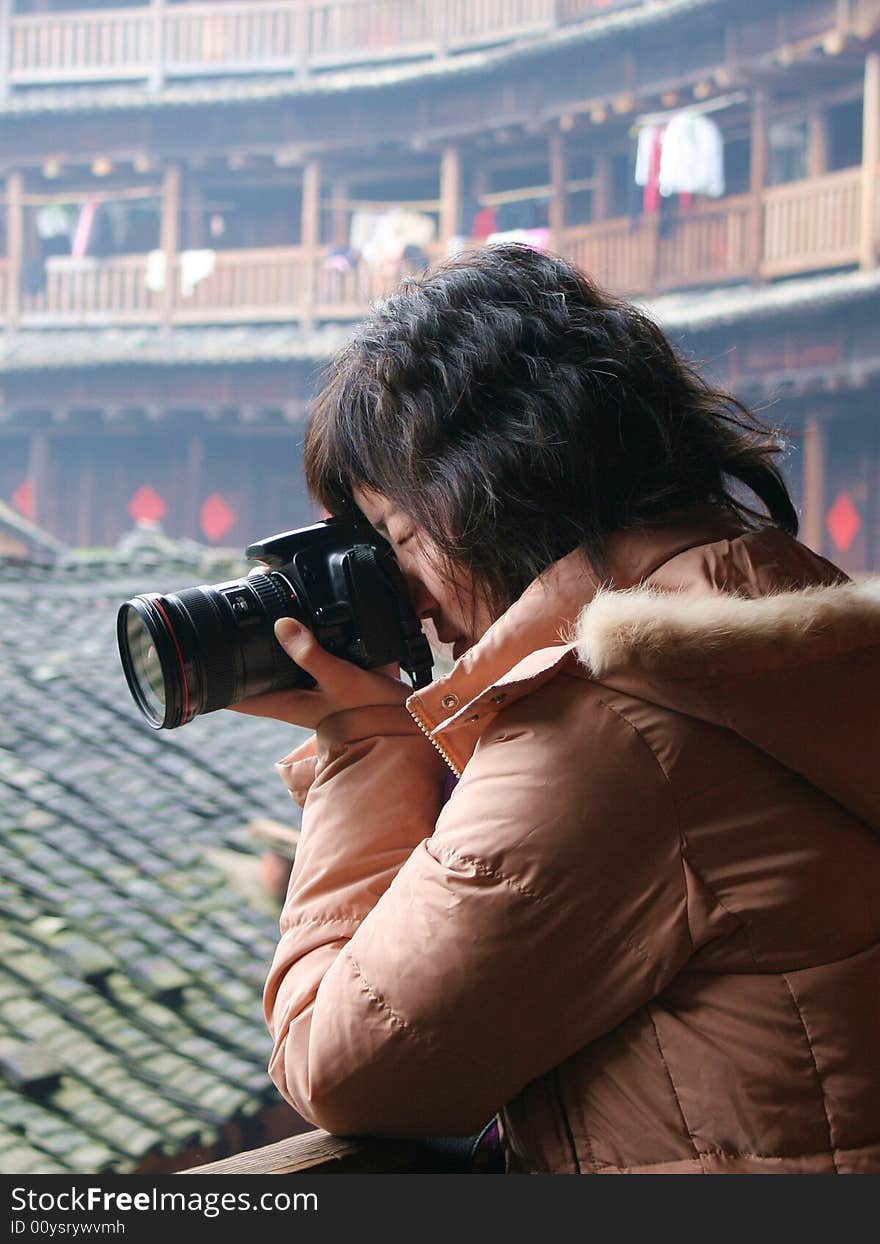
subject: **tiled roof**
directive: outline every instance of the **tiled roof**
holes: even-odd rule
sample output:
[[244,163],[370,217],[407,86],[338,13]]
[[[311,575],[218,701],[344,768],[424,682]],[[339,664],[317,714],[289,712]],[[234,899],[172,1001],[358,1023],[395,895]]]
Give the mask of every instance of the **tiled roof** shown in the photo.
[[365,89],[378,90],[417,81],[445,80],[469,73],[484,73],[510,62],[568,47],[584,45],[619,34],[639,30],[721,4],[722,0],[657,0],[613,13],[488,50],[462,53],[436,59],[315,72],[303,78],[285,73],[172,82],[152,90],[142,83],[101,85],[34,87],[16,90],[0,104],[0,115],[17,116],[56,112],[126,110],[230,104],[325,95]]
[[746,284],[697,292],[674,293],[641,304],[664,327],[672,330],[695,331],[720,327],[742,321],[816,310],[873,296],[880,292],[880,269],[869,271],[855,271],[795,278],[760,286]]
[[[328,326],[307,334],[299,325],[252,325],[181,328],[166,334],[150,328],[31,330],[0,334],[0,372],[23,372],[38,369],[92,368],[96,366],[241,364],[266,362],[321,361],[332,357],[351,336],[352,324]],[[866,272],[848,272],[786,280],[773,285],[744,285],[672,294],[639,303],[666,331],[697,332],[762,318],[803,313],[876,295],[880,292],[880,269]]]
[[164,590],[236,576],[246,565],[213,574],[188,563],[123,568],[100,563],[73,572],[0,562],[0,667],[5,709],[0,720],[0,843],[4,859],[0,892],[0,1172],[9,1173],[131,1171],[149,1154],[175,1154],[192,1144],[211,1146],[228,1120],[244,1120],[279,1099],[265,1072],[270,1046],[261,1011],[261,988],[277,936],[275,915],[250,905],[215,860],[218,848],[252,866],[256,849],[245,828],[254,815],[295,824],[297,810],[272,771],[272,762],[304,732],[272,722],[219,711],[175,731],[152,732],[137,712],[123,679],[114,638],[118,603],[141,590]]
[[307,361],[331,357],[350,338],[352,325],[335,325],[307,333],[297,324],[180,328],[168,333],[149,327],[84,328],[51,330],[27,329],[14,333],[0,333],[0,371],[28,371],[45,367],[81,369],[97,366],[184,365]]
[[64,544],[34,524],[0,498],[0,533],[6,532],[16,538],[28,550],[28,554],[51,562],[57,556],[64,552]]

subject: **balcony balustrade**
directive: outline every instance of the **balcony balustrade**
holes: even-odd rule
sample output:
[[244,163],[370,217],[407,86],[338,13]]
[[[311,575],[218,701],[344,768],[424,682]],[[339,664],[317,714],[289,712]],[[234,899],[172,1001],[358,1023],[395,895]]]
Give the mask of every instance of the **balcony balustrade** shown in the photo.
[[764,243],[761,272],[766,277],[786,276],[810,270],[839,267],[858,262],[862,198],[861,169],[842,170],[806,181],[769,188],[764,193],[765,214]]
[[187,3],[156,10],[151,6],[90,10],[85,2],[81,11],[14,15],[9,20],[7,80],[10,86],[146,79],[157,85],[166,79],[221,74],[276,71],[301,72],[400,58],[435,58],[471,48],[507,42],[646,2],[642,0],[411,0],[250,0],[238,3]]
[[[759,205],[751,194],[701,203],[689,212],[667,219],[656,216],[612,219],[557,230],[550,245],[608,289],[632,297],[833,269],[858,265],[862,251],[863,171],[858,167],[766,189]],[[101,259],[54,256],[46,260],[45,281],[38,291],[23,289],[17,306],[22,327],[169,323],[182,325],[287,321],[308,323],[355,320],[366,314],[370,304],[396,284],[401,272],[360,263],[346,269],[328,261],[332,248],[289,246],[215,251],[213,271],[190,288],[181,282],[182,259],[173,255],[166,272],[167,289],[148,288],[148,255],[123,255]],[[0,260],[0,313],[10,316],[12,278],[8,263]],[[442,244],[433,244],[427,257],[433,261],[443,254]],[[880,212],[874,223],[874,241],[880,241]],[[755,231],[755,210],[762,212],[761,230]],[[761,254],[754,254],[756,239],[762,240]]]

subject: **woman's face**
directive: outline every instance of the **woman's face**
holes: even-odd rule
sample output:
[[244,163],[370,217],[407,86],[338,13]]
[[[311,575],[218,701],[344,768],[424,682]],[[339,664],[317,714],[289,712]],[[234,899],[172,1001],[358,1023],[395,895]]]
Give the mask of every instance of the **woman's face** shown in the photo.
[[389,541],[394,551],[407,585],[413,606],[419,618],[433,624],[438,643],[453,644],[453,659],[457,658],[482,636],[494,619],[484,601],[476,600],[472,576],[465,569],[457,569],[452,583],[438,571],[439,556],[436,548],[421,529],[387,497],[374,491],[358,487],[354,489],[355,501],[368,522]]

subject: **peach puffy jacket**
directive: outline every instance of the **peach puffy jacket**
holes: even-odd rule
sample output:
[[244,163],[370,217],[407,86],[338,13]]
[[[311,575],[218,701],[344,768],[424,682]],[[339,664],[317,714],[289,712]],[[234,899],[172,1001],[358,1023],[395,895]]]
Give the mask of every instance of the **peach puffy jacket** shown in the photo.
[[[317,760],[292,760],[282,775],[304,805],[302,834],[264,997],[273,1044],[270,1073],[281,1092],[304,1117],[337,1134],[421,1136],[473,1134],[498,1111],[509,1170],[532,1172],[879,1172],[880,1161],[880,581],[857,584],[776,528],[745,534],[722,511],[702,510],[652,530],[615,537],[603,587],[579,552],[564,558],[526,591],[449,673],[396,708],[361,708],[327,717],[317,731]],[[462,776],[445,807],[442,792],[450,768]]]

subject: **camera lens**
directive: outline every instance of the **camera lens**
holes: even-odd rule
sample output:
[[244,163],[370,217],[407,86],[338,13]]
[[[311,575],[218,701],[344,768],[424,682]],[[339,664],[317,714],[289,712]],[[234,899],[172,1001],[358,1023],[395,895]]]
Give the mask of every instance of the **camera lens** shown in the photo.
[[150,725],[157,729],[181,726],[200,714],[229,706],[247,697],[283,687],[314,685],[312,679],[289,659],[274,637],[274,621],[283,616],[300,617],[296,598],[286,580],[273,574],[256,574],[224,584],[192,588],[164,596],[152,594],[138,596],[121,605],[117,618],[117,638],[124,672],[133,697]]

